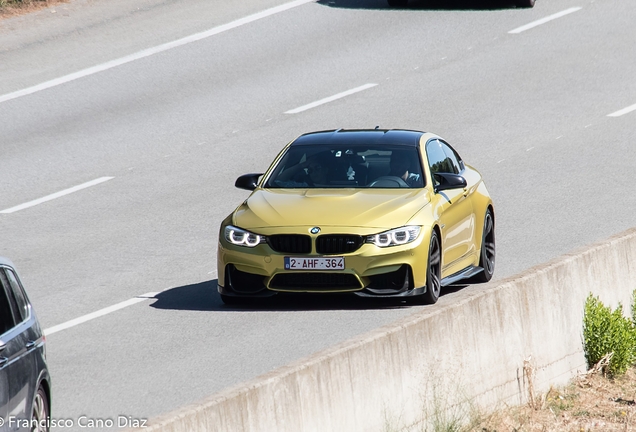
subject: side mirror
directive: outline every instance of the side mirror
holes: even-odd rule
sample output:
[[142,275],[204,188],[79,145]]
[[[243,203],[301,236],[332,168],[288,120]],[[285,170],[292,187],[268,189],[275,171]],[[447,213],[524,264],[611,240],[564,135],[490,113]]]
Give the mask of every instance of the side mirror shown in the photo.
[[257,186],[259,177],[263,175],[263,173],[252,173],[246,174],[238,177],[235,183],[235,187],[248,190],[254,190]]
[[461,176],[456,174],[448,173],[434,173],[433,176],[440,182],[435,188],[435,193],[445,190],[463,188],[467,186],[466,180]]

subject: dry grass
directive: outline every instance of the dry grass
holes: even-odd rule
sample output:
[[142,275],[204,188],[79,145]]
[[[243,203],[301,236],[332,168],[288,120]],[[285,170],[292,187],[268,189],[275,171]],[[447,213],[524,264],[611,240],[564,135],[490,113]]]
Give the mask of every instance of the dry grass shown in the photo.
[[525,406],[507,408],[482,419],[466,430],[483,432],[617,432],[636,431],[636,368],[632,367],[625,375],[612,379],[605,376],[598,369],[577,377],[566,387],[559,389],[552,389],[545,395],[536,396],[529,395],[530,402]]
[[36,11],[44,8],[62,3],[67,3],[69,0],[0,0],[0,20],[6,18],[14,16],[21,15]]

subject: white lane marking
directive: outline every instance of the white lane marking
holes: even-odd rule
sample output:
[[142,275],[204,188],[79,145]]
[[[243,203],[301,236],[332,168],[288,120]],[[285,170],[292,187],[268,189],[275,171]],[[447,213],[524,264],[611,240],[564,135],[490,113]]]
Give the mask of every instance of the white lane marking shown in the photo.
[[133,54],[88,68],[83,70],[30,87],[0,96],[0,103],[40,91],[100,72],[159,53],[213,36],[221,33],[253,22],[290,9],[309,3],[317,1],[315,0],[296,0],[291,2],[259,12],[223,25],[170,42],[143,50]]
[[115,177],[102,177],[64,190],[63,190],[29,202],[16,206],[0,211],[0,213],[6,214],[11,213],[31,207],[78,191],[107,181],[112,179]]
[[135,297],[137,298],[141,298],[150,299],[157,298],[155,297],[159,294],[161,294],[161,292],[150,292],[137,296]]
[[510,34],[517,34],[548,22],[562,17],[582,9],[581,7],[573,7],[563,11],[546,17],[542,19],[538,20],[517,28],[508,32]]
[[314,102],[291,110],[285,112],[285,114],[295,114],[318,106],[353,94],[376,86],[378,85],[373,83],[369,83],[347,91],[345,91],[337,94]]
[[151,292],[136,297],[102,309],[97,311],[77,318],[44,330],[44,334],[48,336],[55,333],[78,325],[105,315],[132,305],[155,297],[158,293]]
[[636,111],[636,104],[630,106],[615,112],[607,115],[607,116],[612,117],[618,117],[624,115],[633,111]]

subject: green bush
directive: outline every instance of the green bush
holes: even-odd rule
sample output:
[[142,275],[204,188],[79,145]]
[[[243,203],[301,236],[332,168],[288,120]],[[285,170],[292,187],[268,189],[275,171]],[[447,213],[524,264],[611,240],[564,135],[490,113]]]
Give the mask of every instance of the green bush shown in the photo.
[[632,305],[631,310],[632,318],[632,322],[636,327],[636,291],[635,289],[632,293]]
[[[625,318],[622,313],[622,304],[613,311],[590,293],[586,301],[584,313],[584,327],[583,331],[585,356],[589,367],[593,367],[606,355],[612,353],[611,359],[604,371],[613,376],[624,374],[629,367],[636,361],[636,306],[632,303],[632,319]],[[633,294],[633,298],[636,299],[636,290]]]

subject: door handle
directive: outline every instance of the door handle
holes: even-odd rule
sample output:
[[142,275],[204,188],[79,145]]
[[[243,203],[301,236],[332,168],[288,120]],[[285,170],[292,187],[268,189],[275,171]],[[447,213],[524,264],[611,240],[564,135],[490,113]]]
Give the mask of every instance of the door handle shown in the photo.
[[37,342],[35,341],[31,341],[31,340],[27,342],[25,346],[26,346],[27,349],[30,349],[36,346]]
[[5,357],[0,357],[0,366],[2,366],[7,363],[9,359]]

